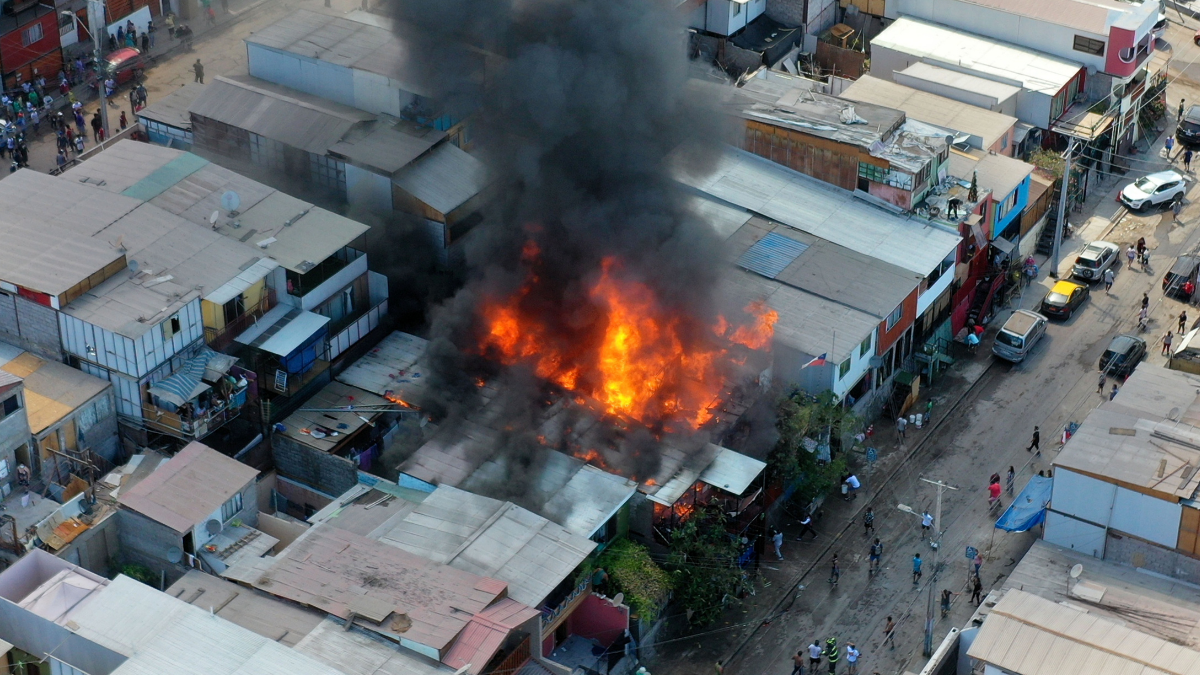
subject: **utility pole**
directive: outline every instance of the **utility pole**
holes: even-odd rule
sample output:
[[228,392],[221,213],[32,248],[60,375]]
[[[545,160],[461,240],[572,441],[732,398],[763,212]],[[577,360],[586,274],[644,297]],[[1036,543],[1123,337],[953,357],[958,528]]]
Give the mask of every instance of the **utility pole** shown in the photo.
[[929,483],[937,487],[934,520],[934,540],[930,543],[933,550],[933,563],[928,588],[927,616],[926,621],[923,655],[929,658],[933,653],[934,610],[935,606],[934,595],[938,570],[938,562],[942,533],[941,523],[942,501],[943,489],[955,490],[959,489],[941,481],[937,481],[921,478],[923,482]]
[[1062,179],[1057,214],[1057,219],[1053,247],[1052,264],[1048,273],[1050,277],[1057,278],[1060,259],[1060,252],[1063,232],[1066,216],[1066,207],[1068,199],[1068,189],[1070,177],[1072,159],[1076,146],[1076,140],[1072,138],[1064,155],[1065,163]]
[[108,100],[106,94],[104,64],[102,57],[103,42],[107,35],[106,12],[104,0],[88,0],[88,19],[90,26],[90,32],[94,45],[94,64],[97,80],[97,91],[100,99],[99,106],[105,139],[108,140],[110,129],[108,107]]

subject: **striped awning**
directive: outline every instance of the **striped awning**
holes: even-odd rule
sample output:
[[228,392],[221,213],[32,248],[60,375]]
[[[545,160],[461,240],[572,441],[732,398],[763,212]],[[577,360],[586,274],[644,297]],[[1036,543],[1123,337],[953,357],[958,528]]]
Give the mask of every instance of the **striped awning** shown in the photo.
[[197,356],[186,361],[180,369],[168,377],[153,384],[148,390],[151,395],[177,406],[181,406],[194,399],[211,387],[204,381],[210,363],[219,366],[209,373],[209,380],[214,375],[218,377],[229,369],[236,360],[232,357],[217,353],[206,347],[201,349]]

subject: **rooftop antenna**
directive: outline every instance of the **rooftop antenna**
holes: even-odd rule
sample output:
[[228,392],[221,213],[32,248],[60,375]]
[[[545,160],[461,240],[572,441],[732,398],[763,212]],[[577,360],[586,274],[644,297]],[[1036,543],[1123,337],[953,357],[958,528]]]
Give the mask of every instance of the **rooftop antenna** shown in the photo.
[[208,219],[213,230],[217,230],[216,222],[219,217],[219,210],[214,210]]

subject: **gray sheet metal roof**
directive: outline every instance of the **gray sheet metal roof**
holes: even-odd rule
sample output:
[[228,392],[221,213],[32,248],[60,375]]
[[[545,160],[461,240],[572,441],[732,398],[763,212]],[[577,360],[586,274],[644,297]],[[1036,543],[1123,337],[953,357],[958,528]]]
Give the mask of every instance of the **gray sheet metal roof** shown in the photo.
[[450,486],[440,486],[400,522],[379,536],[379,541],[467,572],[501,580],[509,583],[509,597],[536,608],[565,579],[574,574],[576,568],[597,545],[593,542],[514,504],[476,495]]
[[336,377],[339,381],[380,396],[386,396],[389,392],[407,402],[414,404],[420,400],[429,374],[422,360],[428,344],[428,340],[397,330],[381,340],[375,347],[358,359]]
[[405,90],[427,97],[431,93],[418,85],[411,74],[407,46],[389,29],[341,17],[301,10],[291,12],[279,21],[250,34],[245,40],[249,45],[258,45],[298,55],[305,59],[312,59],[383,75],[401,84]]
[[445,132],[403,121],[380,117],[375,123],[353,128],[341,140],[330,147],[328,153],[347,159],[353,163],[375,169],[384,174],[390,176],[406,166],[446,138]]
[[455,670],[439,662],[407,649],[397,649],[396,643],[370,632],[359,629],[345,630],[345,625],[328,616],[321,622],[297,644],[294,649],[336,669],[344,675],[451,675]]
[[913,79],[925,81],[994,98],[999,104],[1019,94],[1021,87],[954,70],[919,61],[898,72]]
[[[741,88],[726,87],[740,95],[729,103],[738,107],[738,113],[743,117],[792,128],[803,133],[868,148],[875,142],[883,139],[899,128],[905,118],[904,112],[891,107],[855,101],[811,91],[779,79],[750,78]],[[847,124],[842,121],[842,115],[851,108],[858,118],[865,120],[866,124]]]
[[979,187],[992,190],[995,200],[1002,200],[1015,190],[1034,170],[1033,165],[1018,159],[998,154],[988,153],[978,162],[974,170],[978,172]]
[[982,149],[988,149],[1015,126],[1017,118],[957,101],[865,74],[840,93],[840,97],[844,98],[903,110],[909,118],[980,137]]
[[769,232],[748,248],[739,258],[737,264],[750,271],[758,273],[766,277],[774,279],[797,259],[808,248],[809,244],[792,239],[776,232]]
[[486,167],[478,160],[452,144],[442,143],[422,158],[400,170],[393,180],[396,185],[442,214],[448,214],[482,191],[488,183]]
[[674,154],[677,180],[709,195],[879,260],[925,275],[934,270],[957,246],[960,239],[958,234],[927,223],[896,214],[858,199],[850,192],[830,186],[764,159],[736,149],[729,149],[719,157],[710,173],[700,174],[688,167],[688,148],[682,148]]
[[743,496],[753,481],[765,470],[766,463],[724,447],[719,447],[717,452],[711,464],[700,473],[699,480],[734,495]]
[[151,120],[180,129],[191,130],[192,124],[188,109],[198,96],[206,91],[206,86],[183,86],[148,105],[136,113],[137,117]]
[[189,108],[189,113],[230,125],[305,151],[323,155],[356,125],[374,119],[373,115],[356,109],[249,77],[236,78],[217,76],[193,102]]

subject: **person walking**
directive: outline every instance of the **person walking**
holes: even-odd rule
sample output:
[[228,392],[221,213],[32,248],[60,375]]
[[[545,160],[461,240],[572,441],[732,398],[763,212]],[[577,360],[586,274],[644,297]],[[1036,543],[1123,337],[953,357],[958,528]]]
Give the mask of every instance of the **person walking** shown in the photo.
[[919,553],[914,555],[912,563],[913,569],[913,584],[914,586],[918,585],[922,575],[922,560]]
[[885,628],[884,630],[885,634],[883,644],[888,645],[891,650],[895,650],[895,641],[894,643],[896,625],[892,616],[887,616]]
[[943,589],[941,596],[941,611],[942,617],[946,617],[949,613],[951,608],[952,597],[957,594],[952,593],[949,589]]
[[800,524],[802,528],[798,537],[797,536],[797,541],[803,541],[804,535],[811,532],[813,535],[814,540],[819,536],[812,525],[812,518],[810,514],[806,514],[804,518]]
[[782,532],[774,528],[772,528],[771,540],[773,544],[775,553],[778,560],[782,561],[784,558],[781,552],[781,548],[783,541],[783,536]]
[[1172,159],[1172,152],[1174,145],[1175,140],[1173,136],[1168,136],[1164,144],[1166,157],[1169,161]]
[[857,675],[857,663],[861,652],[857,649],[855,644],[852,642],[848,644],[846,651],[847,675]]
[[840,578],[840,567],[837,553],[834,553],[831,562],[831,571],[830,582],[832,586],[836,587]]
[[1177,122],[1181,122],[1183,118],[1185,109],[1185,100],[1181,98],[1180,102],[1179,102],[1177,118]]
[[60,174],[64,168],[67,162],[67,158],[65,152],[61,149],[59,149],[56,158],[56,165]]
[[981,604],[982,598],[982,583],[979,575],[975,574],[972,581],[972,592],[971,601],[975,603],[977,607]]
[[194,82],[202,84],[204,83],[204,67],[198,57],[192,67],[194,74]]
[[881,565],[881,559],[883,548],[883,546],[879,538],[876,538],[870,548],[869,557],[869,575],[877,573]]
[[900,444],[903,445],[905,438],[905,433],[907,425],[907,419],[901,415],[897,420],[897,434],[900,440]]
[[1006,478],[1006,489],[1007,493],[1011,498],[1014,494],[1015,480],[1015,471],[1013,466],[1010,466]]
[[799,650],[792,656],[793,664],[793,669],[790,675],[802,675],[803,671],[803,663],[804,657],[803,650]]
[[126,112],[122,110],[120,114],[119,121],[119,127],[122,132],[128,127],[128,121],[126,116]]
[[980,569],[983,563],[983,559],[981,553],[977,551],[976,554],[972,560],[975,575],[978,576],[980,572]]
[[1112,383],[1111,390],[1109,394],[1109,400],[1111,401],[1115,399],[1119,392],[1118,384]]
[[[1172,222],[1178,222],[1182,209],[1182,198],[1177,198],[1172,201],[1171,207],[1171,211],[1173,215]],[[1145,257],[1143,257],[1143,266],[1145,266],[1147,261]]]
[[1027,448],[1027,452],[1032,452],[1036,447],[1037,453],[1040,457],[1040,428],[1035,425],[1030,445]]
[[921,520],[922,536],[923,540],[929,537],[934,518],[926,511],[922,512]]
[[85,143],[84,136],[81,134],[75,136],[74,141],[76,154],[78,155],[83,153],[85,148]]
[[1143,297],[1141,301],[1141,308],[1144,310],[1148,309],[1149,301],[1148,292],[1144,292]]
[[1170,352],[1173,339],[1173,333],[1169,330],[1164,336],[1162,340],[1162,355],[1168,355]]
[[875,531],[874,524],[875,516],[873,512],[873,508],[869,507],[868,508],[863,518],[864,530],[864,536],[869,536]]
[[836,637],[831,637],[827,639],[824,651],[828,662],[828,671],[829,675],[836,675],[837,664],[840,659],[840,651]]
[[1106,382],[1106,374],[1103,370],[1099,375],[1098,386],[1098,394],[1103,395]]
[[1178,332],[1181,336],[1187,332],[1188,319],[1187,315],[1186,310],[1181,312],[1178,318]]
[[1105,288],[1105,293],[1109,295],[1112,286],[1115,280],[1115,275],[1111,267],[1105,271],[1103,277]]
[[816,638],[808,648],[809,664],[810,674],[815,675],[819,666],[820,666],[823,654],[823,650]]
[[1193,149],[1187,148],[1184,153],[1183,164],[1186,172],[1191,172],[1190,165],[1193,155]]
[[1137,253],[1132,245],[1126,247],[1127,267],[1132,268],[1133,265],[1137,257]]
[[94,142],[99,143],[101,139],[100,134],[102,127],[102,121],[100,112],[98,110],[93,116],[91,122],[91,127],[93,131],[93,136]]

